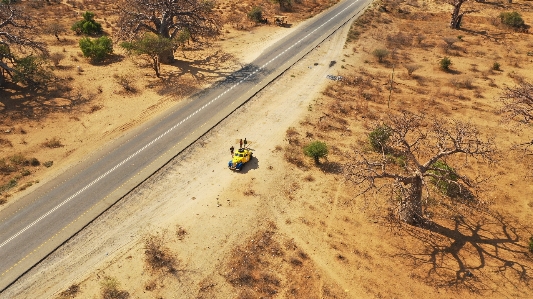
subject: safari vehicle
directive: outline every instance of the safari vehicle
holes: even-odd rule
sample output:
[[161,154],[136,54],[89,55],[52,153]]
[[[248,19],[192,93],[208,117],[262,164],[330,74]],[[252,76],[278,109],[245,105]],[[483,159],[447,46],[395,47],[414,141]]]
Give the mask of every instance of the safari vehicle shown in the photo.
[[248,162],[252,159],[252,152],[250,149],[246,148],[239,148],[234,154],[233,158],[228,163],[228,165],[229,169],[238,171],[242,169],[243,165]]

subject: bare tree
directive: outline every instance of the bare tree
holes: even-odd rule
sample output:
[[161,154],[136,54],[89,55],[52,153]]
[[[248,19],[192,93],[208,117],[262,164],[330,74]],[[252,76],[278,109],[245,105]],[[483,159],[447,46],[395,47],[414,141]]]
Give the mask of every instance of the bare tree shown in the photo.
[[[358,152],[353,162],[348,163],[345,168],[345,174],[347,179],[363,186],[363,193],[388,186],[392,187],[393,194],[400,200],[399,213],[401,219],[410,224],[421,224],[423,220],[423,193],[428,197],[431,192],[441,191],[450,196],[469,194],[463,186],[473,187],[475,182],[465,176],[458,174],[456,170],[447,164],[447,159],[451,156],[463,155],[467,164],[469,157],[478,158],[483,158],[490,162],[495,149],[492,139],[482,140],[478,131],[472,124],[455,121],[436,120],[429,122],[422,116],[407,112],[403,112],[398,115],[391,115],[387,123],[378,127],[381,132],[387,132],[379,134],[381,141],[371,140],[372,144],[382,145],[373,149],[382,149],[380,153],[370,153]],[[391,185],[383,185],[376,182],[382,179],[388,181]],[[436,187],[430,189],[430,183]],[[368,136],[376,138],[372,133]]]
[[508,87],[503,94],[501,98],[503,105],[501,112],[505,115],[508,120],[515,119],[519,120],[525,123],[529,123],[533,121],[533,84],[523,81],[520,84],[512,88]]
[[[521,123],[526,124],[531,124],[533,121],[533,84],[522,80],[516,87],[507,87],[500,99],[503,105],[501,111],[504,117],[504,121],[509,122],[512,120],[516,120]],[[521,155],[523,163],[527,163],[530,170],[533,166],[533,140],[516,144],[512,146],[512,150],[518,150]],[[530,171],[525,177],[533,177]]]
[[404,66],[408,72],[408,75],[411,76],[412,76],[413,72],[421,68],[421,66],[416,64],[404,64]]
[[471,13],[476,11],[474,10],[467,10],[463,12],[460,11],[463,4],[469,0],[448,0],[448,4],[452,5],[453,7],[451,18],[450,27],[452,29],[460,29],[463,16],[466,14]]
[[38,42],[25,36],[32,33],[34,29],[31,17],[25,14],[14,5],[4,3],[0,3],[0,87],[5,80],[6,75],[12,78],[14,71],[15,73],[16,58],[15,54],[17,50],[28,50],[28,49],[40,52],[40,54],[46,54],[47,50],[44,43]]
[[[201,38],[212,37],[219,34],[219,24],[217,16],[213,9],[213,2],[209,1],[195,0],[177,1],[179,0],[163,0],[159,1],[145,0],[130,0],[121,2],[119,17],[119,29],[117,35],[119,40],[131,41],[140,38],[147,32],[151,32],[163,38],[170,39],[178,39],[184,36],[190,37],[193,41]],[[161,57],[164,61],[168,57]],[[169,59],[174,59],[172,55]]]
[[56,37],[57,41],[60,41],[59,34],[62,34],[66,32],[67,31],[66,29],[63,25],[56,21],[53,21],[46,26],[43,31],[46,34],[54,35]]

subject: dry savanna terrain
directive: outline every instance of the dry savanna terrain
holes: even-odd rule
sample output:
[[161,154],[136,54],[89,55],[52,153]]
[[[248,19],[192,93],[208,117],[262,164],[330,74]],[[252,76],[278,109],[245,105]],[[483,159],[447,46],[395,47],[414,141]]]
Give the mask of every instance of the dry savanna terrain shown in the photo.
[[[533,179],[531,169],[533,155],[524,144],[533,139],[533,128],[526,122],[508,118],[501,97],[509,90],[533,80],[533,40],[528,25],[533,24],[533,1],[466,1],[461,8],[465,13],[459,30],[449,29],[452,6],[443,1],[410,1],[375,1],[360,18],[338,32],[132,192],[2,293],[1,298],[459,298],[530,298],[532,294]],[[162,79],[156,78],[144,61],[117,53],[116,61],[93,66],[80,56],[75,34],[49,38],[50,50],[66,54],[54,71],[64,80],[68,95],[33,94],[12,86],[1,91],[0,154],[5,164],[28,160],[28,165],[2,175],[2,184],[15,185],[2,191],[4,207],[50,177],[96,151],[99,147],[250,61],[259,51],[333,3],[303,1],[286,13],[292,26],[283,28],[268,24],[253,26],[244,16],[255,5],[264,6],[268,17],[280,13],[272,2],[220,2],[216,7],[227,21],[222,37],[208,46],[192,44],[177,52],[175,64],[162,66]],[[390,178],[367,180],[383,166],[398,177],[408,177],[416,160],[423,164],[434,155],[435,148],[449,145],[460,131],[473,155],[456,154],[440,158],[440,170],[453,168],[452,186],[429,176],[422,187],[423,219],[412,226],[400,220],[400,205],[410,189]],[[101,1],[66,2],[45,7],[68,25],[76,20],[80,11],[93,10],[109,34],[113,29],[113,2]],[[238,174],[226,168],[231,143],[247,136],[255,158]],[[413,155],[399,150],[401,143],[380,147],[368,140],[378,128],[406,133]],[[326,142],[329,154],[315,163],[302,149],[314,141]],[[500,13],[517,11],[526,25],[516,29],[502,23]],[[132,90],[125,89],[118,79],[130,73]],[[204,157],[201,168],[194,164],[198,156]],[[42,163],[31,167],[32,156]],[[44,161],[54,161],[50,168],[42,165]]]

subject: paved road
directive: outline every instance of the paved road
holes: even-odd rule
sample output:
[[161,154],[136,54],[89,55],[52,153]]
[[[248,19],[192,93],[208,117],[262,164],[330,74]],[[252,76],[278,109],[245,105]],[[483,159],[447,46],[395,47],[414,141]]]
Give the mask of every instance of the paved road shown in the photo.
[[315,47],[341,26],[362,11],[372,0],[345,0],[308,22],[308,26],[303,26],[269,48],[258,58],[250,64],[229,76],[224,80],[198,94],[186,103],[169,111],[165,115],[146,124],[108,145],[101,153],[73,167],[0,212],[0,290],[4,290],[18,278],[148,177],[236,109]]

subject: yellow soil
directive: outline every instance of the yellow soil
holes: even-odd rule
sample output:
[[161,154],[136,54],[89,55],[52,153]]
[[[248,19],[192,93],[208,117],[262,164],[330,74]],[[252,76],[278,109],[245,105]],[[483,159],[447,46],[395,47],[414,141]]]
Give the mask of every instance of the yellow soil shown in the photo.
[[[513,143],[531,140],[531,127],[517,128],[500,123],[498,95],[522,79],[533,80],[532,41],[529,33],[517,33],[490,22],[501,11],[519,10],[527,24],[533,23],[532,3],[526,1],[504,4],[467,3],[479,11],[464,17],[462,31],[447,29],[450,6],[432,2],[411,1],[400,4],[393,2],[378,3],[350,28],[341,30],[176,159],[0,295],[4,298],[57,298],[72,285],[80,286],[75,298],[101,298],[105,278],[116,279],[119,289],[128,292],[131,298],[415,298],[527,298],[531,296],[532,255],[527,251],[527,240],[533,233],[529,223],[533,216],[533,190],[526,158],[509,149]],[[456,216],[445,213],[434,219],[442,228],[430,230],[401,225],[387,217],[388,197],[384,195],[355,196],[359,190],[338,172],[355,148],[362,148],[371,125],[402,109],[476,123],[483,135],[493,135],[501,153],[500,162],[489,168],[482,163],[460,169],[473,177],[480,173],[490,178],[479,198],[479,210],[457,203],[465,222],[455,222]],[[1,136],[26,155],[59,162],[54,167],[31,175],[30,179],[43,181],[139,123],[176,104],[176,97],[157,94],[157,80],[148,76],[137,78],[138,94],[123,94],[111,76],[120,69],[126,74],[140,69],[128,58],[120,64],[94,67],[84,64],[82,75],[75,74],[74,61],[69,61],[71,75],[89,91],[101,90],[110,97],[97,96],[88,104],[70,113],[53,112],[38,121],[12,119],[1,123],[3,131],[14,126],[16,133]],[[236,61],[243,63],[254,57],[246,49],[261,49],[289,30],[268,26],[228,32],[219,48],[235,58],[220,66],[230,71]],[[244,137],[251,141],[255,159],[240,174],[226,169],[231,142]],[[302,146],[313,140],[324,140],[329,146],[328,162],[318,169],[301,151]],[[166,268],[154,269],[146,262],[148,236],[159,236]],[[202,81],[195,81],[194,72],[184,73],[166,65],[164,73],[176,72],[198,88],[218,77],[208,70],[203,71]],[[41,142],[57,135],[65,146],[58,149],[42,149]],[[372,54],[375,48],[397,49],[381,64]],[[440,72],[438,62],[446,55],[452,60],[452,72]],[[453,37],[462,36],[452,49],[445,50],[443,37]],[[412,62],[422,66],[409,77],[403,65]],[[343,76],[349,80],[334,82],[326,80],[327,74]],[[206,53],[185,53],[190,62]],[[389,88],[394,68],[394,86],[389,107]],[[201,169],[193,163],[198,155],[204,158]],[[494,62],[500,62],[502,71],[490,71]],[[465,276],[461,268],[472,267],[472,276]],[[7,204],[32,188],[8,198]],[[412,38],[408,44],[397,32]],[[418,43],[416,37],[421,33],[425,38]],[[352,40],[343,47],[347,35]]]

